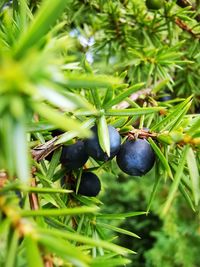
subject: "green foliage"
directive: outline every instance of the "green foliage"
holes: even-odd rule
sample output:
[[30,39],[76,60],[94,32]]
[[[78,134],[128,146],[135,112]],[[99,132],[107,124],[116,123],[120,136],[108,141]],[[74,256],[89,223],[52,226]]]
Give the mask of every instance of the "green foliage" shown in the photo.
[[161,262],[164,267],[171,266],[198,266],[199,262],[198,253],[198,248],[200,240],[199,233],[199,226],[198,219],[199,215],[192,212],[190,208],[184,204],[183,200],[179,196],[176,201],[176,202],[168,214],[164,221],[162,228],[158,231],[153,231],[152,234],[156,239],[156,241],[153,248],[148,251],[145,255],[146,261],[147,266],[160,266]]
[[[171,249],[167,243],[162,252],[160,246],[167,240],[172,241],[175,236],[167,235],[166,229],[172,212],[179,214],[178,197],[192,212],[199,212],[200,120],[196,110],[200,105],[199,83],[200,79],[199,71],[200,67],[198,11],[198,1],[196,7],[181,7],[178,1],[165,1],[163,7],[157,11],[148,10],[144,1],[135,0],[115,1],[94,0],[90,1],[69,0],[43,1],[14,0],[10,2],[4,0],[0,2],[0,244],[0,265],[11,267],[22,266],[118,266],[128,264],[130,256],[133,261],[138,259],[134,252],[140,247],[128,248],[124,245],[115,244],[118,235],[122,235],[138,244],[141,236],[135,223],[130,230],[116,221],[133,221],[140,218],[142,224],[148,223],[147,214],[152,211],[164,221],[162,231],[156,234],[155,248],[146,253],[149,266],[160,266],[164,258],[164,252]],[[61,147],[91,136],[90,128],[97,124],[99,143],[103,150],[110,156],[110,143],[107,125],[111,124],[117,128],[123,140],[141,138],[148,139],[157,156],[155,167],[144,179],[149,178],[150,183],[141,189],[146,192],[144,204],[140,206],[134,197],[135,205],[123,206],[119,202],[126,203],[131,200],[129,185],[136,184],[135,178],[121,175],[114,159],[107,162],[98,162],[91,158],[81,169],[70,171],[60,164]],[[77,194],[82,172],[87,170],[95,172],[103,181],[103,189],[99,198],[89,198]],[[189,254],[187,259],[181,258],[182,252],[185,256],[188,239],[182,240],[178,234],[177,239],[181,245],[175,258],[175,264],[186,266],[196,264],[196,249]],[[126,179],[123,188],[125,195],[118,192],[120,201],[115,201],[116,195],[109,195],[109,175],[115,180],[118,191],[120,187],[117,178]],[[163,103],[158,99],[170,89],[173,99]],[[166,188],[165,198],[158,201],[159,197]],[[191,233],[191,237],[198,244],[200,239]],[[179,220],[178,214],[171,224],[175,225]],[[60,129],[61,134],[53,135],[55,129]],[[103,205],[104,201],[110,205],[110,210]],[[157,252],[160,257],[154,262]],[[185,224],[182,229],[188,230]],[[166,265],[171,263],[172,257]],[[147,131],[143,127],[151,129]]]

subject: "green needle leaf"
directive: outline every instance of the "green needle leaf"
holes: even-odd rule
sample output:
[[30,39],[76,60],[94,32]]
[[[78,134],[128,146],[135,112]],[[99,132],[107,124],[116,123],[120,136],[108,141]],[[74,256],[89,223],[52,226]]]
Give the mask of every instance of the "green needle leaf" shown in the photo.
[[153,138],[148,138],[148,140],[156,154],[160,160],[163,166],[166,170],[168,173],[168,174],[171,178],[173,177],[170,166],[169,165],[167,160],[163,154],[160,149],[152,139]]
[[104,152],[105,151],[107,154],[109,158],[110,156],[110,141],[108,127],[105,116],[101,116],[99,119],[97,126],[98,128],[98,135],[100,146]]
[[194,121],[191,126],[187,132],[190,136],[194,136],[199,130],[200,132],[200,117],[197,117]]
[[26,130],[24,125],[23,122],[17,122],[14,127],[14,132],[15,150],[14,149],[16,164],[16,168],[19,179],[24,183],[28,184],[30,177],[29,169],[28,154],[28,150],[26,138]]
[[127,235],[137,238],[141,239],[140,238],[137,234],[134,233],[121,228],[113,226],[110,224],[108,224],[97,222],[97,226],[98,225],[101,227],[112,230],[113,231]]
[[24,217],[47,216],[59,216],[70,215],[74,215],[88,213],[92,213],[96,212],[98,208],[96,207],[79,207],[75,208],[70,208],[56,209],[52,209],[28,210],[24,210],[20,211],[21,216]]
[[151,193],[147,208],[147,213],[149,212],[154,199],[159,185],[161,178],[162,177],[157,175],[156,177],[156,181],[154,183],[153,189]]
[[87,244],[92,246],[101,247],[104,249],[106,249],[114,252],[121,255],[125,255],[129,253],[134,254],[135,254],[135,252],[126,248],[124,248],[122,247],[106,241],[98,239],[93,239],[89,237],[78,234],[65,231],[60,231],[56,230],[52,231],[48,229],[41,229],[40,232],[42,233],[51,234],[55,236],[82,243]]
[[114,109],[110,109],[105,111],[105,115],[108,116],[133,116],[149,114],[156,112],[160,112],[159,111],[164,109],[164,107],[148,107],[146,108],[131,108],[122,110]]
[[136,84],[127,89],[122,93],[118,95],[113,99],[106,103],[103,108],[107,109],[110,108],[115,105],[124,100],[125,98],[129,96],[133,93],[139,90],[144,84],[145,83],[138,83],[140,84]]
[[83,267],[89,267],[88,263],[90,262],[90,257],[86,255],[78,248],[74,246],[65,240],[64,240],[58,235],[59,231],[53,231],[55,230],[47,231],[43,230],[45,231],[40,231],[38,234],[38,242],[44,246],[53,253],[55,253],[63,259],[68,263],[68,261],[72,263],[74,265],[72,266]]
[[[58,140],[56,141],[55,145],[61,144],[66,142],[74,138],[75,137],[77,137],[79,133],[77,130],[72,130],[68,132],[61,135],[60,136]],[[91,128],[94,123],[96,119],[94,118],[90,118],[89,120],[85,120],[84,123],[83,122],[80,126],[80,129],[84,130],[85,129]]]
[[138,212],[132,212],[126,213],[122,213],[114,214],[116,213],[110,214],[97,214],[97,217],[103,219],[122,219],[126,218],[131,217],[142,215],[146,215],[147,213],[148,212],[140,211]]
[[102,267],[104,266],[108,267],[125,266],[127,265],[132,262],[128,259],[122,258],[116,257],[118,258],[112,258],[108,259],[103,257],[98,257],[94,258],[91,264],[91,267]]
[[9,243],[9,247],[7,249],[6,261],[4,267],[14,267],[16,262],[17,255],[17,251],[19,239],[19,234],[17,230],[12,233],[12,237]]
[[151,128],[152,132],[153,131],[160,129],[163,131],[166,130],[171,130],[175,127],[177,123],[179,123],[181,118],[187,111],[190,105],[190,102],[192,97],[188,97],[186,100],[176,106],[174,110],[170,113],[163,119],[152,127]]
[[16,47],[14,51],[14,55],[17,59],[21,57],[25,54],[27,50],[39,43],[39,42],[56,22],[56,21],[62,13],[64,9],[69,1],[70,0],[61,0],[51,1],[50,5],[48,0],[44,1],[41,6],[40,5],[39,11],[27,31],[23,33],[19,40],[16,43]]
[[35,266],[39,267],[43,267],[43,261],[41,257],[40,253],[36,240],[32,239],[34,238],[30,236],[26,236],[24,241],[25,243],[26,254],[28,267],[35,267]]
[[182,173],[184,169],[186,158],[188,152],[189,146],[185,146],[182,153],[179,163],[179,167],[176,172],[173,183],[170,189],[169,194],[165,203],[163,209],[161,213],[162,216],[165,216],[169,210],[170,207],[174,198],[180,183],[182,175]]
[[187,156],[186,158],[188,167],[191,180],[191,187],[193,194],[194,198],[194,202],[196,206],[198,205],[200,196],[200,193],[199,184],[200,186],[199,179],[200,178],[199,173],[197,163],[194,152],[191,147],[188,150]]
[[90,131],[85,128],[83,128],[81,127],[81,123],[76,120],[72,119],[56,110],[52,108],[46,104],[38,103],[32,103],[33,108],[44,118],[54,125],[58,126],[57,127],[66,131],[70,130],[74,130],[79,133],[77,135],[81,136],[82,137],[86,137],[90,136]]

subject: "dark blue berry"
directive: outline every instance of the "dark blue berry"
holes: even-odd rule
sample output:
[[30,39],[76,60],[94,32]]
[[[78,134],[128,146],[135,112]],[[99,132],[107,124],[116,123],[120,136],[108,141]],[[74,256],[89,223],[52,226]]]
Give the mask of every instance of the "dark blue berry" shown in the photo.
[[149,128],[145,127],[143,127],[142,130],[146,132],[149,132],[150,131]]
[[60,161],[63,165],[65,167],[69,170],[73,170],[77,169],[81,167],[87,162],[88,158],[88,156],[85,150],[84,142],[82,141],[77,141],[76,143],[71,145],[65,146],[63,146],[61,156]]
[[93,137],[85,141],[85,147],[87,154],[96,160],[102,161],[106,161],[112,159],[118,152],[120,148],[121,140],[121,138],[117,130],[113,127],[109,125],[108,127],[110,143],[110,157],[104,152],[100,146],[98,138],[97,128],[96,126],[92,127]]
[[48,154],[45,158],[47,161],[51,161],[53,154],[53,152],[50,152],[52,153]]
[[199,114],[200,112],[200,105],[196,107],[195,112],[197,114]]
[[160,102],[164,102],[167,101],[172,100],[172,96],[168,95],[161,97],[158,99]]
[[168,90],[164,90],[164,91],[163,95],[158,98],[159,101],[162,102],[168,101],[173,99],[172,96],[172,92]]
[[21,207],[22,209],[23,205],[23,201],[21,192],[19,190],[15,190],[15,193],[18,198],[20,208]]
[[53,131],[52,129],[51,135],[54,137],[60,135],[64,133],[64,131],[58,129],[54,129]]
[[138,139],[136,140],[128,140],[123,144],[122,145],[119,152],[117,156],[117,163],[120,169],[124,172],[130,175],[137,176],[141,176],[147,173],[153,167],[155,160],[155,153],[146,139]]
[[78,191],[78,194],[86,196],[93,197],[97,196],[101,189],[101,184],[99,179],[94,173],[88,172],[86,172],[82,174],[80,183]]
[[0,11],[2,11],[10,7],[12,7],[10,6],[14,3],[13,2],[12,0],[8,1],[7,1],[2,7]]

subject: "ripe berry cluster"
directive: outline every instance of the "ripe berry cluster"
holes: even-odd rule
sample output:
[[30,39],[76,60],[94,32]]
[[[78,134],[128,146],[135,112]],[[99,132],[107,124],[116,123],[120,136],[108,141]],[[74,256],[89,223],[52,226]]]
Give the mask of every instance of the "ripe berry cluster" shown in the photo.
[[[141,176],[145,174],[153,167],[155,160],[155,154],[147,140],[138,138],[137,140],[131,140],[127,139],[121,146],[121,139],[120,135],[116,129],[112,126],[108,125],[109,138],[110,142],[110,157],[102,149],[99,143],[98,133],[97,130],[97,126],[92,127],[93,136],[90,138],[83,141],[79,140],[75,144],[63,146],[60,159],[61,164],[69,170],[72,171],[81,168],[88,160],[89,156],[98,161],[102,161],[104,162],[112,159],[116,156],[118,167],[124,172],[130,175],[137,176]],[[101,189],[101,184],[99,179],[94,173],[88,172],[83,172],[79,186],[78,193],[82,195],[89,196],[97,196]],[[56,131],[52,132],[53,136],[60,134],[62,132]],[[50,159],[51,155],[47,157]]]

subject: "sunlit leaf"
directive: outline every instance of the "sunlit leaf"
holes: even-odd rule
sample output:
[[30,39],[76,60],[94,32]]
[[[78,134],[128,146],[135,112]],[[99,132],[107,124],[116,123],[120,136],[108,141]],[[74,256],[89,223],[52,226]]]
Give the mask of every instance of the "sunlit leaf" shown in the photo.
[[26,132],[24,124],[20,122],[17,122],[15,125],[14,132],[15,148],[15,152],[16,168],[19,179],[21,179],[22,182],[27,183],[29,182],[30,178],[29,166],[28,157],[28,150],[26,136]]
[[191,186],[194,198],[195,205],[197,206],[199,201],[200,196],[199,179],[200,177],[198,169],[197,163],[194,152],[191,147],[188,150],[186,158],[188,167],[191,180]]
[[99,143],[103,151],[105,151],[107,154],[109,158],[110,154],[110,139],[109,134],[108,127],[105,116],[101,116],[98,121],[97,128],[98,126],[98,135]]
[[[79,135],[79,132],[76,130],[70,130],[70,131],[65,133],[61,135],[60,136],[56,142],[55,145],[61,144],[66,142],[70,140]],[[85,122],[81,124],[80,128],[84,130],[85,129],[91,128],[95,121],[95,118],[91,118],[85,121]]]
[[82,137],[86,137],[90,135],[90,132],[86,129],[81,128],[81,123],[76,120],[73,119],[66,115],[61,113],[47,105],[43,103],[43,104],[38,103],[34,103],[32,104],[34,108],[42,117],[46,119],[51,123],[57,126],[57,127],[66,131],[71,130],[75,130],[77,134],[78,135]]
[[114,109],[106,110],[105,113],[106,116],[133,116],[149,114],[156,112],[158,112],[164,108],[162,107],[150,107],[148,108],[130,108],[122,110]]
[[25,238],[25,247],[26,251],[27,263],[28,267],[35,267],[33,266],[43,267],[43,261],[41,255],[41,251],[40,253],[39,248],[36,240],[32,237],[27,235]]
[[72,88],[95,88],[93,89],[100,87],[108,87],[121,82],[121,79],[115,77],[103,75],[93,75],[75,74],[71,73],[66,75],[66,85]]
[[45,99],[51,104],[60,108],[64,111],[71,111],[77,108],[86,108],[92,110],[93,110],[92,105],[83,98],[81,98],[81,96],[74,94],[65,90],[65,91],[57,85],[49,83],[50,82],[46,82],[42,84],[37,86],[38,91],[44,99]]

